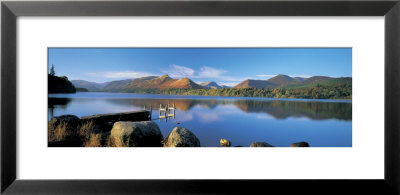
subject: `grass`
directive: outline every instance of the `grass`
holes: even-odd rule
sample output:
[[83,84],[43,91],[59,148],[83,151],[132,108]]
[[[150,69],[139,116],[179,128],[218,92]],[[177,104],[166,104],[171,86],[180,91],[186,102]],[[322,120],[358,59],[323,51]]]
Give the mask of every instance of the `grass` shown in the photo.
[[88,139],[84,142],[84,146],[87,147],[101,147],[101,135],[99,134],[91,133]]
[[102,135],[94,132],[95,128],[94,122],[90,121],[79,126],[75,129],[71,129],[71,127],[68,127],[66,122],[62,122],[57,125],[52,124],[54,123],[49,123],[48,126],[48,142],[50,143],[54,143],[71,140],[75,140],[74,145],[88,147],[101,147]]
[[83,124],[79,127],[79,135],[85,139],[90,139],[92,133],[94,133],[94,129],[95,127],[93,122],[92,121],[88,121],[90,122],[87,122]]
[[64,122],[63,122],[56,126],[53,124],[48,124],[48,141],[50,142],[54,142],[63,141],[68,135],[67,128],[67,124]]
[[92,121],[88,121],[80,126],[79,129],[79,136],[82,137],[83,141],[83,146],[86,147],[101,147],[101,141],[102,137],[101,134],[97,134],[94,132],[95,126],[93,122]]

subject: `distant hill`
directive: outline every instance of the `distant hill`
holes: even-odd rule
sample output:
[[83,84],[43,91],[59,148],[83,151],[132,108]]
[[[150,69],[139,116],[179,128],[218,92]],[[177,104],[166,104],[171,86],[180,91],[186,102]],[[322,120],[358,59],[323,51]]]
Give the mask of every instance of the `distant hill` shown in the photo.
[[[214,89],[231,88],[231,87],[220,85],[213,81],[198,84],[194,82],[189,78],[185,77],[186,78],[175,79],[166,74],[161,76],[150,76],[133,79],[118,80],[105,83],[98,83],[81,80],[73,80],[72,83],[78,88],[84,88],[89,90],[87,91],[103,91],[126,92],[142,91],[144,88],[145,93],[149,89],[156,90],[179,89]],[[249,79],[244,81],[233,87],[234,88],[256,88],[260,89],[287,88],[297,89],[301,88],[314,87],[317,85],[342,86],[346,85],[351,86],[351,77],[335,78],[324,76],[314,76],[309,78],[299,77],[291,77],[287,75],[280,74],[267,80],[255,80]]]
[[107,90],[105,91],[117,89],[122,89],[128,87],[126,86],[134,80],[132,79],[126,79],[124,80],[120,80],[112,81],[108,83],[103,87],[101,89],[102,91]]
[[[292,89],[310,88],[315,87],[318,85],[321,86],[328,86],[339,87],[352,86],[352,78],[350,77],[345,77],[335,78],[327,77],[320,79],[322,80],[309,77],[313,79],[311,80],[306,80],[301,84],[295,85],[291,85],[285,86],[285,88]],[[326,79],[329,78],[331,79]]]
[[333,79],[332,77],[322,76],[315,76],[308,78],[303,81],[303,84],[309,84],[321,82],[327,81]]
[[210,89],[216,89],[225,88],[219,85],[215,82],[213,81],[208,81],[210,82],[205,82],[200,84],[203,88]]
[[274,84],[279,87],[280,87],[292,84],[298,84],[302,82],[298,80],[289,76],[280,74],[267,80],[269,82]]
[[186,89],[202,89],[203,87],[199,85],[188,78],[186,77],[175,81],[169,85],[167,86],[165,86],[164,85],[165,89],[171,88]]
[[[322,83],[335,79],[335,78],[324,76],[314,76],[309,78],[297,77],[292,77],[285,75],[280,74],[267,80],[246,80],[242,82],[235,86],[233,87],[236,88],[260,88],[258,89],[265,88],[295,88],[306,87],[315,84]],[[338,81],[339,82],[342,80]]]
[[158,77],[156,76],[142,77],[142,78],[122,80],[118,81],[114,81],[110,82],[102,88],[102,90],[109,91],[114,91],[134,89],[167,89],[171,88],[184,89],[202,89],[203,87],[197,84],[188,78],[187,77],[180,79],[174,79],[170,77],[167,75],[163,75]]
[[76,88],[76,92],[88,92],[89,90],[85,88]]
[[70,82],[66,76],[60,76],[62,77],[55,76],[48,74],[48,93],[76,93],[76,89],[72,83]]
[[71,83],[77,88],[84,88],[88,90],[89,91],[98,91],[108,83],[101,83],[91,82],[83,80],[71,80]]
[[295,79],[301,82],[302,82],[307,78],[301,77],[292,77]]
[[247,80],[246,80],[233,87],[234,88],[260,88],[258,89],[267,88],[274,88],[279,86],[266,80],[253,80],[249,79]]

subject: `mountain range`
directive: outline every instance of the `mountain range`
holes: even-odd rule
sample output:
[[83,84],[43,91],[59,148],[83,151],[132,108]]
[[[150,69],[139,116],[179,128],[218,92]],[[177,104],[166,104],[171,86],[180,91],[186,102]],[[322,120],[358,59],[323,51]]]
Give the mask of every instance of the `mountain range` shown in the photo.
[[277,88],[290,86],[301,85],[311,84],[328,81],[328,80],[335,79],[331,77],[321,76],[315,76],[307,78],[299,77],[292,77],[285,75],[280,74],[267,80],[251,80],[249,79],[244,81],[233,87],[234,88],[253,88],[251,87],[258,88]]
[[226,88],[230,88],[229,86],[223,85],[218,85],[216,82],[212,81],[208,81],[210,82],[205,82],[200,84],[203,88],[210,89],[217,89]]
[[[70,80],[75,87],[81,88],[85,88],[91,91],[121,91],[129,89],[168,89],[172,88],[179,89],[214,89],[229,88],[228,86],[220,85],[213,81],[198,84],[186,77],[179,79],[175,79],[165,74],[161,76],[151,76],[132,79],[119,80],[102,83],[91,82],[83,80]],[[298,77],[292,77],[281,74],[266,80],[253,80],[249,79],[242,82],[232,88],[277,88],[303,86],[321,83],[325,83],[329,81],[341,82],[341,79],[350,80],[351,82],[351,77],[337,79],[332,77],[322,76],[313,76],[308,78]]]

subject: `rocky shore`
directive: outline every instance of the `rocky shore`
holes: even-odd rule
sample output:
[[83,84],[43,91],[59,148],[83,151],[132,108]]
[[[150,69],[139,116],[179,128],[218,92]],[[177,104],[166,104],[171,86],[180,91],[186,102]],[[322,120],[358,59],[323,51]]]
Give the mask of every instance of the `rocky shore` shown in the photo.
[[[48,124],[48,146],[51,147],[201,147],[200,141],[193,132],[183,127],[175,127],[170,134],[165,137],[161,133],[160,129],[156,123],[150,120],[150,113],[147,111],[138,111],[134,112],[130,112],[111,114],[106,114],[87,116],[79,118],[73,115],[63,115],[51,118]],[[265,142],[252,142],[249,147],[275,147]],[[231,142],[226,139],[220,139],[220,147],[231,147]],[[309,147],[308,142],[298,142],[290,145],[290,147]],[[238,148],[243,146],[234,146]]]

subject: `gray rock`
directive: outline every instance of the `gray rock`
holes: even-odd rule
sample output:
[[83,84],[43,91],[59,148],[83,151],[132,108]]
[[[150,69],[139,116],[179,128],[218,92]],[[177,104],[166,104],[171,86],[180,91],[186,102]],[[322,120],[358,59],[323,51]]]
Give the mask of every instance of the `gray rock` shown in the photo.
[[157,124],[152,121],[133,122],[119,121],[114,123],[110,136],[113,140],[114,146],[133,147],[158,147],[162,146],[162,139],[163,137],[159,128]]
[[252,143],[251,143],[250,147],[275,147],[265,142],[254,142]]
[[289,146],[292,147],[310,147],[309,144],[310,143],[304,142],[296,142],[298,143],[293,143]]
[[181,127],[175,127],[168,137],[168,138],[165,144],[163,145],[166,147],[200,147],[200,142],[199,140],[192,132],[185,128]]
[[73,115],[62,115],[60,116],[54,117],[49,121],[49,125],[56,127],[61,124],[65,123],[67,131],[73,133],[77,133],[78,129],[78,125],[79,126],[81,121],[80,120],[77,116]]
[[230,147],[231,146],[231,142],[229,140],[225,139],[221,139],[220,142],[220,146],[225,147]]

